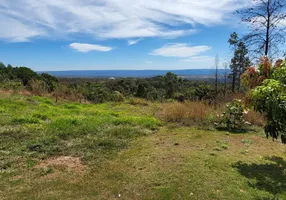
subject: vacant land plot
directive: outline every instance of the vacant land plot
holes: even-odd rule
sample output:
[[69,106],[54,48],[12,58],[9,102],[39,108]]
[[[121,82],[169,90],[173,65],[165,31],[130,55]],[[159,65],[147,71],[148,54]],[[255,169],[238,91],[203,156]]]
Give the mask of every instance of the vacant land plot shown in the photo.
[[119,199],[250,199],[286,199],[286,146],[280,143],[265,139],[261,129],[243,134],[234,134],[212,130],[199,130],[193,127],[186,127],[161,121],[156,118],[160,105],[149,103],[145,105],[125,103],[113,103],[94,105],[90,104],[64,103],[54,103],[52,99],[39,97],[29,97],[14,95],[1,95],[0,103],[0,199]]

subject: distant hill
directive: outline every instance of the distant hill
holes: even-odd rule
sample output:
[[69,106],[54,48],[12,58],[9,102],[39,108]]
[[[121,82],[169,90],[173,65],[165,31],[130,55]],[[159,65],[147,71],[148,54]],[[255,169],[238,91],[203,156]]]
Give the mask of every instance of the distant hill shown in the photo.
[[[111,78],[109,77],[122,78],[129,77],[142,78],[158,76],[164,75],[168,72],[171,72],[176,74],[181,77],[189,79],[199,79],[210,78],[214,76],[214,69],[190,69],[186,70],[85,70],[63,71],[42,71],[38,73],[42,73],[45,72],[57,77],[76,78]],[[219,74],[224,74],[225,70],[223,69],[219,69]]]

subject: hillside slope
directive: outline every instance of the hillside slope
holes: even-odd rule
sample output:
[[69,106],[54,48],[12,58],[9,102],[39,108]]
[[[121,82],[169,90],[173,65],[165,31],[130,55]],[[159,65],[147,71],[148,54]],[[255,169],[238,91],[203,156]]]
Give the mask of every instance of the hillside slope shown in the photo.
[[4,199],[137,199],[268,199],[286,199],[286,147],[280,143],[265,139],[262,131],[243,134],[233,134],[211,130],[199,130],[193,127],[184,127],[177,124],[163,123],[154,116],[160,108],[160,104],[132,105],[128,103],[84,104],[62,102],[56,104],[53,100],[48,98],[1,94],[0,103],[0,196]]

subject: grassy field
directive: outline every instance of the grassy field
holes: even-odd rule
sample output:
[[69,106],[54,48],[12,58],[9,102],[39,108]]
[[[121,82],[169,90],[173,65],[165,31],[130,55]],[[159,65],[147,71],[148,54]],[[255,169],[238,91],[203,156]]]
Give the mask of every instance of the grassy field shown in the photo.
[[55,103],[52,99],[40,97],[32,97],[6,94],[2,93],[0,100],[0,199],[25,199],[29,200],[38,199],[124,199],[128,200],[145,199],[163,200],[168,199],[245,199],[286,199],[286,146],[280,143],[265,139],[263,132],[258,128],[251,132],[243,134],[235,134],[210,130],[200,130],[194,127],[182,126],[176,123],[163,122],[156,118],[157,114],[162,109],[160,104],[131,102],[98,104],[100,105],[69,103]]

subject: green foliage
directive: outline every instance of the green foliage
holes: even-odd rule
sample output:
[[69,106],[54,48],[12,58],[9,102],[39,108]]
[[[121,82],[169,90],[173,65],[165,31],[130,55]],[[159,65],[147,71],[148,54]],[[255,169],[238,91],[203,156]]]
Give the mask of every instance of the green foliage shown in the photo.
[[38,79],[39,77],[39,75],[35,72],[29,68],[25,67],[15,67],[17,68],[13,68],[13,73],[15,74],[16,78],[17,79],[21,80],[24,86],[27,86],[30,80],[31,81],[33,79]]
[[2,62],[0,69],[0,76],[1,88],[10,90],[27,89],[34,95],[43,96],[50,93],[57,99],[64,99],[74,101],[82,102],[86,100],[93,103],[100,103],[112,101],[118,102],[123,101],[127,98],[132,97],[138,97],[153,101],[157,101],[176,100],[180,101],[191,100],[200,100],[212,102],[213,100],[214,88],[213,83],[206,80],[204,82],[185,79],[183,79],[170,72],[163,76],[158,76],[150,78],[120,78],[115,80],[95,78],[97,79],[64,78],[59,79],[46,73],[38,74],[32,70],[26,67],[12,67],[11,65],[5,66]]
[[282,61],[284,62],[282,63],[281,64],[278,68],[273,69],[273,74],[272,72],[271,78],[279,81],[284,84],[286,84],[286,63],[285,63],[286,61]]
[[2,82],[0,87],[4,89],[18,90],[19,89],[23,86],[21,81],[11,80],[9,80],[3,79],[3,82]]
[[251,63],[249,57],[247,56],[248,54],[248,50],[246,46],[242,40],[238,38],[237,32],[236,34],[235,32],[230,35],[229,43],[231,47],[232,46],[234,50],[234,54],[232,60],[231,58],[231,63],[230,67],[232,71],[233,72],[229,75],[232,77],[232,91],[235,92],[237,87],[238,90],[240,90],[240,78],[243,73],[250,67]]
[[179,88],[181,83],[182,83],[182,79],[177,77],[177,75],[170,72],[169,72],[165,75],[164,80],[164,85],[166,89],[166,97],[169,98],[173,98],[175,93]]
[[138,87],[137,91],[135,95],[137,97],[143,98],[147,98],[148,87],[147,84],[139,84]]
[[[16,96],[0,98],[0,142],[5,145],[1,146],[1,150],[5,151],[9,149],[18,147],[21,150],[15,155],[24,155],[28,157],[36,153],[36,157],[41,158],[41,156],[60,155],[64,152],[72,155],[81,151],[84,159],[88,159],[91,157],[103,157],[107,154],[114,154],[119,150],[126,147],[129,141],[133,138],[145,135],[153,130],[157,130],[161,122],[152,116],[142,116],[133,111],[133,114],[122,112],[126,109],[135,109],[133,105],[123,104],[122,107],[108,104],[94,105],[93,104],[85,105],[77,103],[62,103],[54,104],[52,99],[35,96],[30,98]],[[105,152],[99,153],[104,148]]]
[[222,114],[220,123],[218,124],[221,125],[226,126],[227,129],[231,131],[242,130],[244,127],[245,122],[243,114],[245,109],[242,103],[241,104],[241,100],[235,100],[232,102],[227,104],[226,107],[226,111]]
[[[263,81],[262,85],[258,86],[251,91],[251,102],[255,110],[261,113],[266,113],[267,123],[265,127],[265,132],[267,137],[270,135],[273,139],[277,139],[280,133],[282,141],[286,132],[286,89],[285,80],[286,82],[285,76],[286,78],[285,62],[283,62],[274,69],[269,66],[267,67],[268,71],[273,73],[268,76],[269,78]],[[265,68],[259,68],[258,70],[263,72]]]
[[254,89],[251,94],[251,98],[253,99],[252,103],[255,109],[256,110],[260,112],[265,112],[269,114],[269,120],[272,119],[276,120],[280,118],[282,116],[278,116],[284,112],[279,112],[279,110],[284,108],[283,104],[285,100],[285,92],[284,94],[285,89],[285,85],[283,84],[279,81],[272,79],[267,79],[263,82],[262,86],[259,86]]
[[202,84],[198,85],[195,89],[194,95],[197,99],[201,101],[203,100],[207,100],[212,99],[214,91],[212,87],[209,85]]
[[5,70],[6,67],[5,64],[4,65],[1,61],[0,64],[0,70]]
[[6,66],[2,63],[0,63],[0,82],[3,82],[2,87],[2,88],[7,89],[17,89],[21,86],[19,86],[19,82],[24,86],[28,88],[28,89],[32,89],[32,85],[33,83],[37,82],[37,85],[38,85],[42,83],[44,84],[46,90],[47,87],[48,92],[53,92],[56,87],[58,81],[55,77],[50,75],[46,73],[39,75],[36,72],[29,68],[25,67],[13,67],[10,65]]
[[43,73],[39,76],[41,76],[43,80],[46,84],[48,88],[49,93],[50,92],[53,92],[55,89],[58,82],[58,79],[56,77],[52,76],[51,75],[46,73]]
[[88,100],[95,103],[102,103],[108,101],[112,101],[114,98],[116,94],[104,85],[102,84],[93,84],[89,83],[88,85],[87,83],[84,93],[84,97]]

